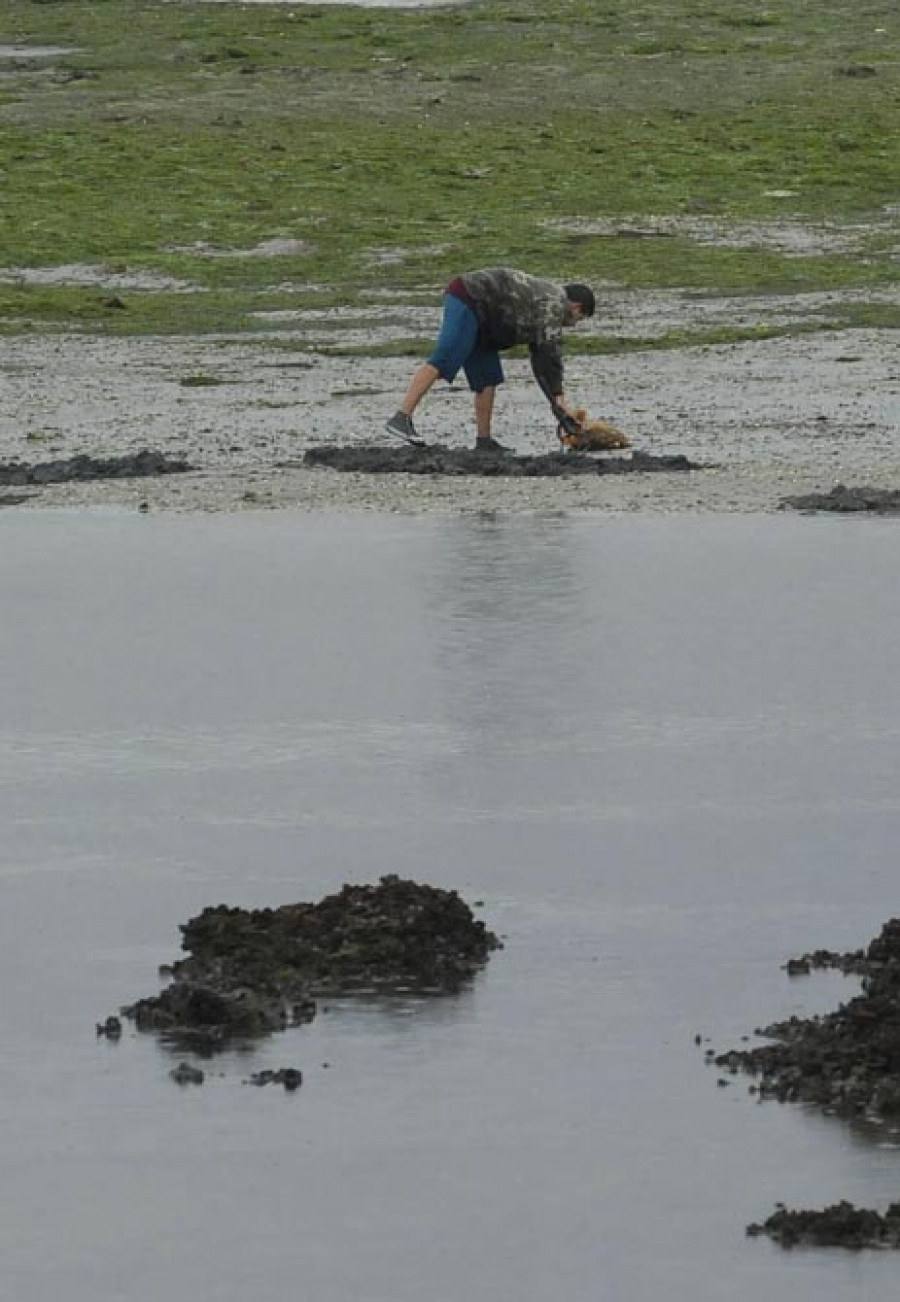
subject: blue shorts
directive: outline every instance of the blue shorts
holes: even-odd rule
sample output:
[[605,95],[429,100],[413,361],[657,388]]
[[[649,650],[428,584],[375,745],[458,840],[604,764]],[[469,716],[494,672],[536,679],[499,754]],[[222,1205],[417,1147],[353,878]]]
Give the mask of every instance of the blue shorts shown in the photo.
[[473,310],[457,296],[446,293],[443,299],[443,317],[439,335],[432,353],[427,360],[447,382],[452,382],[460,368],[464,370],[470,389],[476,393],[503,383],[504,377],[498,351],[486,347],[480,342],[478,320]]

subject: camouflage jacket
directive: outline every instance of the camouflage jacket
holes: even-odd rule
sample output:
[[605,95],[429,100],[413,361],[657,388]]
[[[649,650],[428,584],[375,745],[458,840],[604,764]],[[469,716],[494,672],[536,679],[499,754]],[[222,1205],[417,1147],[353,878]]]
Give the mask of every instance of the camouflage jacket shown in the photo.
[[460,278],[479,321],[481,340],[486,346],[500,350],[527,344],[535,377],[547,396],[555,396],[563,392],[562,329],[566,316],[566,295],[561,285],[501,266],[464,273]]

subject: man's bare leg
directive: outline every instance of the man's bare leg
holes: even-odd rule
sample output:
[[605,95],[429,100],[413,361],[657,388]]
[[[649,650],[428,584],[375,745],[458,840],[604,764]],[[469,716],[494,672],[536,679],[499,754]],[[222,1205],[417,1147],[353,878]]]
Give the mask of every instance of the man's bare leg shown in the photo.
[[424,441],[420,438],[412,420],[412,414],[422,399],[439,377],[440,372],[429,363],[423,363],[414,372],[400,407],[386,423],[387,432],[403,439],[412,446],[425,446]]
[[418,405],[439,377],[440,373],[436,368],[429,363],[423,363],[417,369],[413,375],[401,405],[400,410],[408,416],[412,416]]

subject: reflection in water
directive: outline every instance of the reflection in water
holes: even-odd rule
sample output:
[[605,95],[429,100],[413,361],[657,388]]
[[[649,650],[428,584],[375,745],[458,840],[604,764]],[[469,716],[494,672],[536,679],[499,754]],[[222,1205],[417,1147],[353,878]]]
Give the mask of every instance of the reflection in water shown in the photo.
[[444,694],[445,709],[464,734],[467,748],[480,751],[501,749],[525,735],[548,738],[557,735],[564,726],[552,680],[572,661],[561,643],[577,641],[582,593],[572,558],[571,526],[562,518],[523,520],[512,518],[482,516],[455,521],[447,527],[430,576],[427,600],[433,618],[434,654]]
[[413,1030],[423,1023],[436,1027],[447,1026],[470,1015],[475,987],[481,978],[477,977],[452,992],[418,994],[410,992],[385,993],[377,992],[336,997],[323,997],[320,1001],[320,1014],[346,1023],[365,1022],[371,1025],[382,1024],[384,1028],[400,1031]]
[[287,1024],[281,1030],[253,1037],[234,1035],[216,1042],[201,1028],[162,1029],[158,1031],[143,1029],[136,1034],[154,1044],[165,1061],[191,1054],[204,1061],[214,1061],[221,1069],[263,1053],[276,1056],[283,1051],[306,1053],[312,1025],[321,1030],[323,1020],[342,1033],[400,1036],[430,1028],[439,1032],[471,1016],[477,977],[460,985],[459,989],[421,992],[399,988],[389,993],[382,990],[335,996],[318,995],[316,1016],[300,1024]]
[[[818,528],[700,522],[677,531],[666,521],[481,518],[460,519],[441,526],[420,574],[440,720],[457,747],[423,757],[429,797],[483,818],[491,809],[522,820],[670,822],[669,836],[681,832],[688,816],[716,837],[734,839],[734,821],[833,818],[851,807],[857,815],[900,809],[887,757],[896,749],[900,678],[885,673],[886,637],[860,637],[880,574],[846,536],[839,544],[840,567]],[[839,693],[828,686],[852,669]]]

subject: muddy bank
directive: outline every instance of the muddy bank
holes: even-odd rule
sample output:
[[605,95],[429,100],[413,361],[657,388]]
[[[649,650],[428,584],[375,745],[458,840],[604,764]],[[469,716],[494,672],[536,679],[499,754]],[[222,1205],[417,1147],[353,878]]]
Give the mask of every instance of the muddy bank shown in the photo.
[[698,470],[705,468],[682,455],[656,455],[638,450],[628,455],[600,456],[561,451],[542,454],[517,455],[511,451],[485,453],[472,448],[451,448],[441,445],[423,447],[383,447],[370,445],[354,447],[320,446],[310,448],[304,455],[304,465],[355,473],[499,477],[549,478],[582,475],[616,475]]
[[[733,1050],[710,1057],[716,1066],[734,1074],[745,1072],[756,1078],[752,1089],[760,1098],[811,1105],[825,1114],[895,1127],[900,1123],[900,919],[890,919],[866,948],[841,954],[823,948],[789,959],[784,968],[793,979],[814,971],[832,968],[861,978],[861,993],[827,1014],[808,1018],[792,1017],[755,1031],[772,1042],[747,1049]],[[886,1216],[842,1202],[823,1211],[787,1211],[782,1207],[762,1225],[748,1227],[751,1233],[768,1235],[788,1247],[796,1243],[900,1247],[900,1203],[889,1209]]]
[[310,1021],[316,1016],[316,997],[324,993],[345,995],[381,991],[442,995],[457,992],[484,964],[500,943],[456,893],[387,875],[376,885],[348,885],[317,903],[299,903],[251,911],[222,905],[208,908],[181,927],[186,957],[161,970],[172,982],[158,995],[140,1000],[120,1010],[141,1030],[158,1031],[167,1041],[208,1053],[238,1038],[254,1038]]
[[167,456],[160,451],[143,450],[138,453],[106,458],[99,458],[84,454],[42,463],[14,462],[0,465],[0,485],[20,486],[69,483],[75,481],[88,481],[156,476],[187,472],[192,468],[187,460]]
[[871,486],[849,487],[839,483],[828,492],[799,495],[785,498],[781,504],[782,507],[807,512],[855,513],[862,512],[886,515],[900,514],[900,489],[883,489]]

